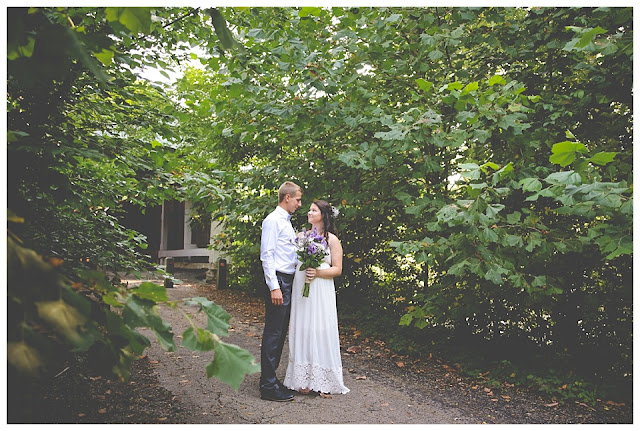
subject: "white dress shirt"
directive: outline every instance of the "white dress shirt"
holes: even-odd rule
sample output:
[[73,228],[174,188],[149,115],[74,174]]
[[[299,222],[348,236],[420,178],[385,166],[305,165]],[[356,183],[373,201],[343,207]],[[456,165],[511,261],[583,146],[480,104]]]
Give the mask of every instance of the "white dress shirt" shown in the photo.
[[265,218],[262,224],[261,247],[260,255],[267,285],[271,291],[280,288],[276,275],[276,271],[291,274],[295,273],[297,258],[295,243],[296,235],[290,221],[290,214],[279,205],[276,209]]

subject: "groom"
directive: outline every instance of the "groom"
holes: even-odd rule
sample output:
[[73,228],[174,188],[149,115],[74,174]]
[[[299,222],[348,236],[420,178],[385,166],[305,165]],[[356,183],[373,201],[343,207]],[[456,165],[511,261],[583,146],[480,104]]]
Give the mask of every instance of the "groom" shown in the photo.
[[292,286],[297,260],[295,245],[295,233],[290,221],[291,216],[301,205],[302,191],[300,187],[294,183],[287,181],[280,186],[278,194],[279,203],[275,210],[266,217],[262,224],[261,247],[260,255],[266,282],[271,293],[265,298],[265,325],[262,339],[260,391],[262,399],[274,401],[293,401],[293,394],[276,378],[275,371],[279,364],[288,329],[291,307],[291,298]]

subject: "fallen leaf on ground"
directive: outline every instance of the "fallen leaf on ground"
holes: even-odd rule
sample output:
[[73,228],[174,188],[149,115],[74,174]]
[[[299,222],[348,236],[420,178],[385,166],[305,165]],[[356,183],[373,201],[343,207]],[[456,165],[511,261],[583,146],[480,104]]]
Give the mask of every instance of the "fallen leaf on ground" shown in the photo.
[[79,412],[78,417],[84,417],[87,415],[83,413],[80,413]]
[[350,346],[346,351],[353,354],[361,353],[362,349],[360,346]]
[[98,413],[103,414],[104,414],[108,411],[107,410],[106,408],[102,408],[98,410]]
[[557,402],[553,402],[555,403],[545,404],[546,407],[553,407],[558,406],[559,403]]
[[161,421],[165,421],[168,419],[166,417],[162,417],[157,420]]
[[359,380],[365,380],[368,378],[365,376],[358,376],[354,379]]
[[403,368],[404,367],[404,363],[402,362],[397,362],[396,364],[399,368]]
[[319,395],[323,398],[327,399],[331,399],[332,397],[332,396],[328,394],[320,393]]

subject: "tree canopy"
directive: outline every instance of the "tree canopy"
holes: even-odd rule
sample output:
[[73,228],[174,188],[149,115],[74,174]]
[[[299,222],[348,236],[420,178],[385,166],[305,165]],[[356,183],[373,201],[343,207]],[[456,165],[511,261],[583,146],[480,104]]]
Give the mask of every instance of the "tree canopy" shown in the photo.
[[[142,266],[145,238],[119,221],[126,204],[143,208],[170,198],[192,199],[197,216],[224,220],[225,232],[214,241],[232,256],[232,279],[236,287],[256,291],[263,282],[258,253],[261,220],[275,206],[277,186],[289,179],[302,185],[306,202],[323,197],[341,210],[337,228],[345,251],[345,270],[339,286],[340,303],[383,315],[432,339],[455,339],[461,343],[521,346],[523,350],[575,357],[588,354],[593,360],[578,367],[585,373],[631,380],[632,288],[632,88],[633,31],[632,8],[364,8],[111,8],[8,9],[8,206],[24,223],[11,228],[36,252],[63,260],[71,273],[88,261],[124,270]],[[167,71],[190,60],[200,64],[186,69],[174,86],[164,86],[140,79],[137,70],[148,65]],[[301,228],[305,221],[303,212],[292,221]]]

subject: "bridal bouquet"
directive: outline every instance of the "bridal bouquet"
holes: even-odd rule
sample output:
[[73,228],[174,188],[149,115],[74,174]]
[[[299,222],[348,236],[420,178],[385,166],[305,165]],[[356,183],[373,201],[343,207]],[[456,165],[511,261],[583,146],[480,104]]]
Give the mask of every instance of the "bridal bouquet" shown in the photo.
[[[311,231],[303,230],[303,235],[297,237],[295,241],[298,257],[302,264],[299,270],[304,270],[308,268],[315,268],[319,267],[325,257],[328,253],[328,245],[326,240],[323,236],[319,235],[316,228]],[[302,293],[303,297],[309,297],[309,292],[310,282],[306,280]]]

